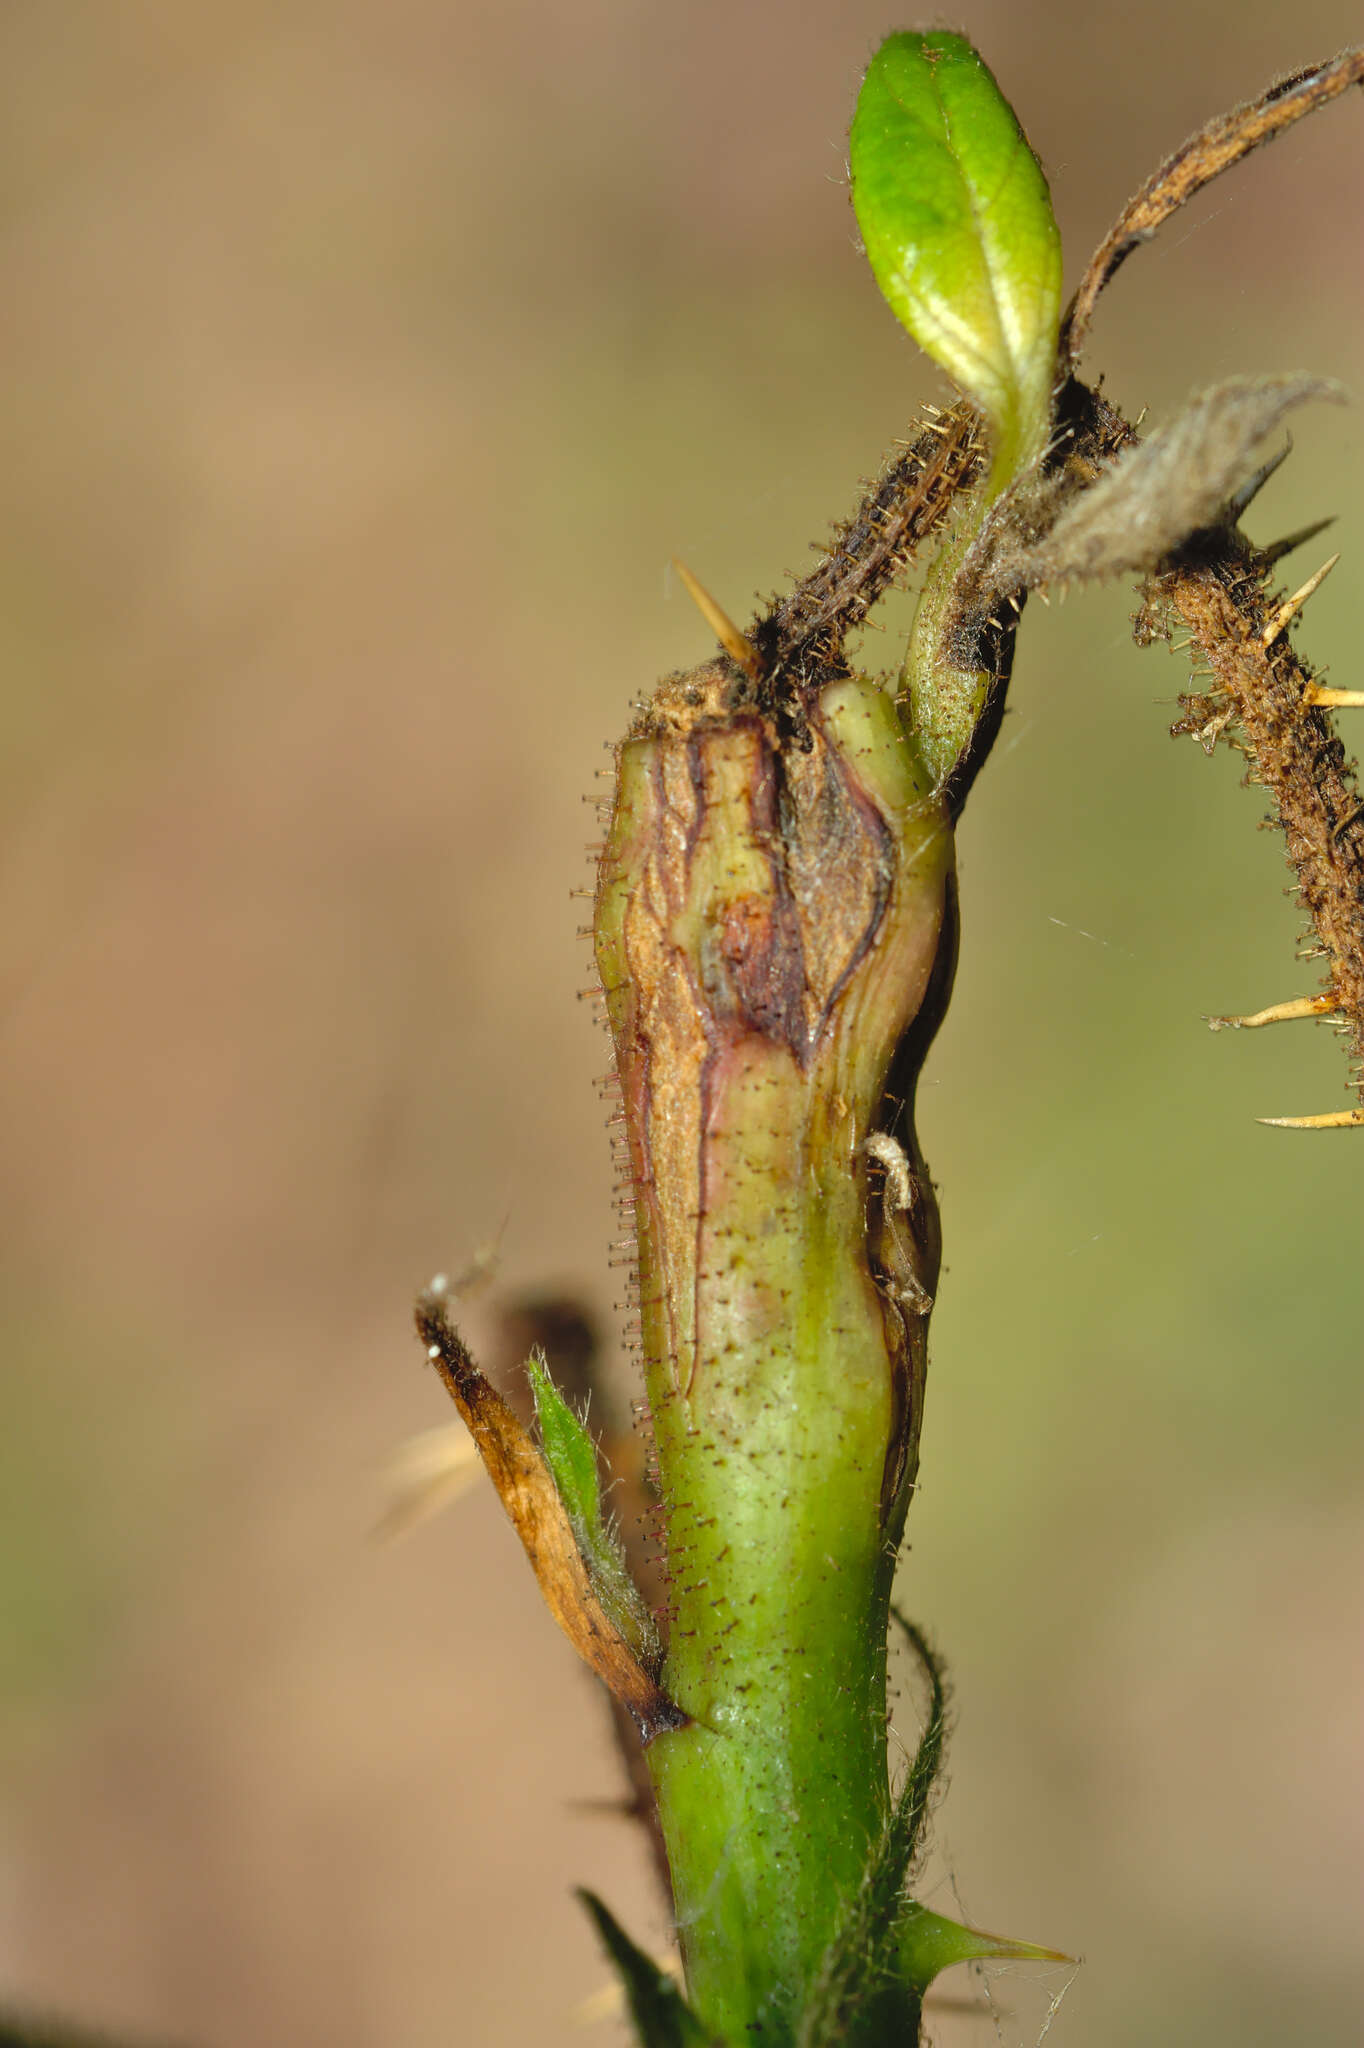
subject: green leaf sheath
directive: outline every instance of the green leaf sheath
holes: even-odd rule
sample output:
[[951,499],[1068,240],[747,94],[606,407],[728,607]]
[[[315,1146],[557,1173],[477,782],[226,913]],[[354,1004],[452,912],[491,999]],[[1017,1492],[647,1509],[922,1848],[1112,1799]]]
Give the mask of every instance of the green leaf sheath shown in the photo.
[[[879,1210],[863,1147],[878,1120],[891,1057],[935,981],[952,870],[952,840],[942,808],[924,789],[890,697],[854,680],[826,689],[805,730],[789,738],[748,701],[736,671],[722,663],[668,684],[620,750],[616,806],[598,891],[598,955],[614,1033],[635,1187],[644,1360],[665,1513],[672,1621],[663,1683],[694,1724],[650,1744],[691,2000],[706,2026],[724,2041],[792,2044],[804,2000],[886,1823],[885,1634],[891,1574],[916,1458],[925,1344],[922,1292],[936,1284],[936,1214],[925,1176],[909,1213],[889,1220],[874,1270],[868,1236]],[[921,1293],[893,1281],[896,1258],[909,1260]]]
[[887,301],[908,331],[981,408],[992,426],[994,457],[991,496],[1042,453],[1047,439],[1060,312],[1061,251],[1046,179],[1011,109],[978,53],[960,35],[894,34],[880,47],[865,77],[849,139],[853,202],[873,272]]

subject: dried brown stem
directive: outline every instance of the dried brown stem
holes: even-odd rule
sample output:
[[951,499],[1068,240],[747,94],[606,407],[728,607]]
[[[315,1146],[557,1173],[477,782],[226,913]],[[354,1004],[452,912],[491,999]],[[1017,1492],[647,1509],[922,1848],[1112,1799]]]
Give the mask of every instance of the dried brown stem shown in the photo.
[[[1326,988],[1356,1060],[1364,1059],[1364,805],[1356,775],[1326,712],[1311,702],[1312,674],[1283,629],[1275,630],[1281,608],[1268,591],[1262,561],[1229,533],[1221,546],[1175,562],[1151,581],[1138,632],[1151,637],[1153,607],[1168,607],[1190,631],[1212,674],[1225,709],[1252,761],[1256,778],[1270,795],[1300,895],[1326,963]],[[1364,1098],[1364,1077],[1356,1073],[1355,1082]],[[1175,731],[1193,729],[1187,719]]]
[[1364,84],[1364,47],[1353,46],[1324,63],[1278,81],[1257,98],[1209,122],[1167,159],[1129,202],[1094,255],[1066,315],[1061,338],[1061,361],[1067,368],[1078,361],[1098,297],[1131,251],[1152,237],[1161,224],[1208,183],[1296,121],[1316,111],[1353,85]]
[[807,689],[842,671],[844,642],[903,572],[919,547],[942,524],[954,499],[975,480],[983,461],[982,423],[976,409],[963,400],[945,414],[926,413],[909,443],[886,464],[849,519],[836,526],[817,566],[753,625],[749,632],[767,672]]

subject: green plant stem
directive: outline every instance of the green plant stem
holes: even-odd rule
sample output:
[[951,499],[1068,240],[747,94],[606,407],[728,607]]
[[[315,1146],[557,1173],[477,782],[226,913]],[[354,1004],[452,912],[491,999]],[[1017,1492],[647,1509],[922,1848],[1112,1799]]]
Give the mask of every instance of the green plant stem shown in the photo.
[[956,666],[951,657],[950,617],[957,595],[957,580],[997,490],[995,464],[985,484],[963,499],[926,573],[906,651],[901,681],[908,724],[936,788],[943,785],[966,747],[982,714],[993,677],[986,671]]
[[[673,1627],[664,1683],[696,1724],[653,1743],[650,1754],[674,1877],[677,1916],[693,2000],[704,2017],[738,2039],[755,2026],[761,2040],[786,2040],[843,1902],[855,1891],[887,1810],[884,1637],[896,1532],[882,1528],[878,1500],[893,1416],[880,1306],[869,1276],[846,1255],[861,1231],[856,1175],[835,1186],[811,1164],[831,1151],[822,1100],[776,1130],[757,1157],[750,1138],[756,1119],[768,1120],[784,1079],[758,1060],[727,1089],[713,1157],[732,1194],[706,1221],[697,1316],[707,1333],[697,1372],[707,1384],[703,1421],[680,1393],[654,1412],[662,1466],[672,1474]],[[747,1218],[770,1218],[761,1283],[726,1254],[752,1235]],[[833,1520],[829,1494],[850,1504]]]
[[895,1298],[869,1258],[867,1136],[880,1126],[889,1062],[929,991],[942,942],[953,853],[950,827],[884,693],[853,681],[827,691],[809,730],[790,742],[740,704],[725,710],[722,673],[655,717],[621,748],[616,812],[599,895],[598,940],[634,1156],[643,1347],[665,1509],[671,1616],[663,1684],[693,1725],[658,1736],[648,1749],[670,1861],[690,2000],[717,2039],[788,2048],[822,1959],[861,1884],[888,1817],[884,1646],[891,1576],[916,1459],[925,1348],[924,1317]]

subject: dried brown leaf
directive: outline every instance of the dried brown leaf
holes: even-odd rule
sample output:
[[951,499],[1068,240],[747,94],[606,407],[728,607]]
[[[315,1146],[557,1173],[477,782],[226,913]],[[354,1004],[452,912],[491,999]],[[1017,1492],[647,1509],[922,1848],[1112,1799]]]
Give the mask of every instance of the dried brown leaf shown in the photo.
[[1218,522],[1233,494],[1253,470],[1255,449],[1291,409],[1315,399],[1342,404],[1345,390],[1332,381],[1305,375],[1229,379],[1196,395],[1175,418],[1142,441],[1124,449],[1093,483],[1068,501],[1047,534],[1008,560],[1007,568],[1026,586],[1152,569],[1195,533]]
[[608,1616],[597,1594],[550,1469],[524,1425],[481,1372],[449,1318],[443,1294],[427,1293],[418,1298],[415,1315],[418,1334],[462,1417],[527,1554],[547,1607],[580,1656],[630,1712],[646,1742],[665,1730],[687,1725],[687,1716],[671,1701]]

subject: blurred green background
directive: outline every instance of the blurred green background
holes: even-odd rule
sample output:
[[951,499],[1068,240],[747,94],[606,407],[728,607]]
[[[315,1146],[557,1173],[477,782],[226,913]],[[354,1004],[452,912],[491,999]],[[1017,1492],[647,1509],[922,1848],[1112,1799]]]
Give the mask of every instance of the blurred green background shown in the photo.
[[[567,1888],[594,1883],[641,1938],[664,1932],[634,1841],[584,1805],[616,1782],[602,1709],[545,1617],[493,1499],[479,1496],[392,1550],[368,1542],[385,1453],[443,1411],[407,1328],[414,1285],[499,1237],[503,1290],[566,1284],[609,1313],[610,1171],[580,923],[588,792],[637,692],[708,645],[667,564],[677,552],[738,616],[786,576],[939,381],[882,308],[854,243],[842,143],[861,67],[892,18],[863,0],[830,11],[720,3],[57,4],[0,11],[3,321],[0,1316],[0,1998],[186,2044],[521,2048],[569,2036],[569,2012],[606,1974]],[[962,973],[922,1109],[949,1247],[903,1603],[936,1633],[956,1677],[958,1727],[930,1882],[978,1922],[1086,1954],[1050,2037],[1061,2045],[1352,2043],[1360,2015],[1361,1142],[1262,1130],[1252,1117],[1342,1103],[1343,1060],[1324,1029],[1213,1038],[1199,1019],[1307,990],[1279,848],[1234,761],[1164,737],[1188,662],[1130,647],[1128,589],[1029,608],[1005,734],[964,821]],[[1203,195],[1110,289],[1088,357],[1121,404],[1159,417],[1189,389],[1238,370],[1318,370],[1364,392],[1364,110],[1354,94]],[[1152,5],[1122,18],[1064,0],[980,1],[963,14],[1050,171],[1072,277],[1128,192],[1198,121],[1358,34],[1350,5]],[[1250,521],[1264,539],[1330,511],[1344,562],[1310,609],[1302,645],[1342,685],[1360,680],[1359,410],[1300,415],[1294,455]],[[1068,1973],[994,1980],[1003,2041],[1031,2048]],[[944,2014],[941,2040],[988,2040],[989,2020]]]

